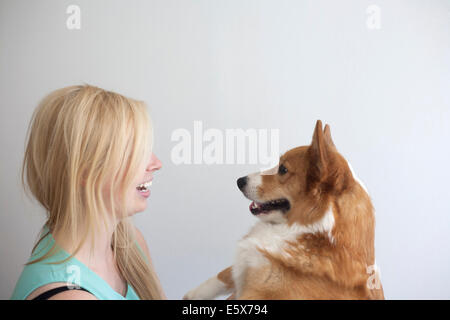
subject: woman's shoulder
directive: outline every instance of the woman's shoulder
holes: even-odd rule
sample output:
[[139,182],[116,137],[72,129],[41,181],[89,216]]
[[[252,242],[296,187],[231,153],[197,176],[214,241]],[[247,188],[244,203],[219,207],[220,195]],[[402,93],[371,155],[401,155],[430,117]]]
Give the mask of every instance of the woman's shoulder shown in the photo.
[[[56,246],[51,235],[44,233],[40,240],[35,246],[31,253],[27,262],[23,267],[22,271],[16,283],[11,299],[16,300],[30,300],[47,291],[58,287],[67,286],[68,282],[74,283],[81,279],[77,275],[83,274],[84,276],[88,274],[82,264],[62,250]],[[86,296],[87,292],[80,290],[69,290],[74,292],[72,295],[76,296],[81,295],[75,292],[81,291],[82,296]],[[85,276],[83,280],[90,281]],[[55,295],[55,297],[63,293],[62,292]],[[67,292],[64,296],[69,295]]]
[[[82,290],[67,290],[56,294],[48,298],[48,300],[98,300],[94,295],[86,291]],[[31,300],[37,297],[43,293],[56,288],[67,286],[67,282],[57,282],[55,283],[49,283],[41,286],[36,289],[29,294],[24,300]]]
[[98,300],[94,295],[88,292],[81,290],[68,290],[63,292],[62,292],[55,295],[49,298],[48,300]]

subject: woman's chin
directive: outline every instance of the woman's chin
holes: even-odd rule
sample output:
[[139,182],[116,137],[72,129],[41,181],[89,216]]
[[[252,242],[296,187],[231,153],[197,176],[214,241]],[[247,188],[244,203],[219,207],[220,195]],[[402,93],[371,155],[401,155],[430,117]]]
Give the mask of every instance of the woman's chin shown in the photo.
[[144,206],[140,206],[136,208],[128,215],[129,217],[134,215],[145,211],[146,207],[146,205]]
[[135,213],[138,213],[144,211],[147,207],[148,203],[147,205],[147,201],[148,200],[144,199],[140,201],[139,200],[139,204],[137,204],[136,208]]

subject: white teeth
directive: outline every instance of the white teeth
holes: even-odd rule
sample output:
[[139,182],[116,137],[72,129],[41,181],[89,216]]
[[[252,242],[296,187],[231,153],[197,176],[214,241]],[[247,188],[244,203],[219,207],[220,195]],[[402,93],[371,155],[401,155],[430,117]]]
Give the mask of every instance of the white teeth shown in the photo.
[[152,181],[150,181],[145,183],[144,183],[137,186],[137,188],[145,188],[144,192],[145,191],[148,191],[148,188],[152,185]]
[[148,187],[152,185],[152,181],[151,181],[138,185],[138,187]]

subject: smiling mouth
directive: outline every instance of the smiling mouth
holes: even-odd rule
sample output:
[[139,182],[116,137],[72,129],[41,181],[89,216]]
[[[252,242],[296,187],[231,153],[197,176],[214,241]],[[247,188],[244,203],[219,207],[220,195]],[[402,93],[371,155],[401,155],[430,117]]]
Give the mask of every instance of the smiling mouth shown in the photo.
[[152,184],[152,180],[151,180],[147,182],[139,185],[135,188],[140,192],[148,192],[149,190],[149,188]]
[[271,212],[271,211],[278,210],[282,211],[284,213],[290,209],[290,204],[288,200],[284,198],[280,199],[279,199],[268,201],[263,203],[254,201],[251,203],[249,208],[252,214],[254,215],[267,214]]

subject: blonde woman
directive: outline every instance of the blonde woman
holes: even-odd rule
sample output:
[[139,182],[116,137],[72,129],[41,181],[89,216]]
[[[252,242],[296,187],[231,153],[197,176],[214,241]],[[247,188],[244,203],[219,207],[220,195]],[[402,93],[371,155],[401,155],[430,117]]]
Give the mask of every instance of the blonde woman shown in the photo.
[[31,193],[46,210],[46,222],[17,283],[11,299],[166,299],[154,269],[148,248],[140,231],[132,225],[131,216],[146,209],[149,190],[145,192],[153,178],[153,173],[161,168],[161,163],[152,152],[152,129],[145,103],[89,85],[64,87],[51,93],[43,99],[35,111],[28,129],[26,149],[22,169],[22,183],[27,193]]

